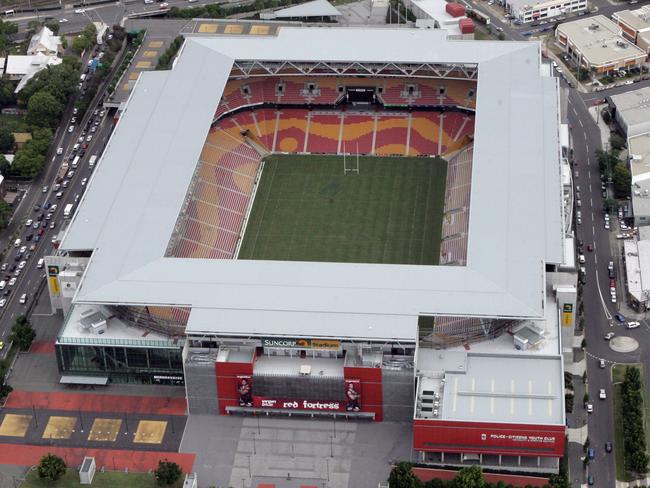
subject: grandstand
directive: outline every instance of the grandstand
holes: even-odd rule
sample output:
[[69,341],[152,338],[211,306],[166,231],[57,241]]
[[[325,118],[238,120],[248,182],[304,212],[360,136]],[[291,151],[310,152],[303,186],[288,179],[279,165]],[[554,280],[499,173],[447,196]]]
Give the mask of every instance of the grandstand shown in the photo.
[[[569,299],[557,298],[554,285],[567,274],[547,275],[563,258],[557,80],[543,76],[539,44],[525,42],[449,42],[439,30],[280,27],[275,36],[188,36],[172,70],[141,74],[56,255],[46,259],[52,308],[63,310],[66,318],[56,343],[60,369],[66,374],[105,376],[117,382],[185,381],[190,413],[323,415],[414,423],[413,447],[422,452],[444,453],[445,462],[466,454],[482,454],[484,466],[509,457],[515,466],[541,466],[540,458],[558,459],[564,452],[564,400],[559,333]],[[96,313],[105,316],[105,333],[94,335],[80,321]],[[107,349],[126,358],[119,370],[100,360]],[[363,389],[359,406],[343,403],[349,388]],[[244,379],[253,389],[251,401],[241,398],[238,382]],[[77,370],[80,357],[89,357],[85,371]],[[302,407],[317,398],[327,405]],[[489,401],[500,398],[493,413]]]
[[[261,76],[248,79],[237,77],[228,81],[216,111],[213,126],[206,140],[197,172],[168,248],[167,256],[198,258],[233,258],[244,239],[246,216],[253,204],[254,189],[259,179],[260,161],[268,154],[302,154],[304,159],[312,155],[368,155],[380,157],[443,156],[457,152],[473,142],[476,81],[439,78],[399,79],[372,77],[314,76]],[[464,264],[467,246],[461,242],[468,236],[465,230],[440,237],[447,242],[444,247],[454,249],[434,259],[445,264]],[[471,178],[471,164],[468,170],[456,175],[447,195],[450,200],[462,200],[469,207],[469,190],[465,191],[464,198],[455,194],[468,186]],[[444,222],[453,222],[452,232],[461,227],[455,206],[445,214]],[[325,259],[322,254],[307,254],[303,259]],[[361,261],[382,262],[379,257],[361,257]],[[412,262],[411,257],[399,256],[398,262]],[[347,262],[346,254],[334,253]],[[268,260],[269,254],[256,255]],[[443,181],[432,184],[438,188]]]

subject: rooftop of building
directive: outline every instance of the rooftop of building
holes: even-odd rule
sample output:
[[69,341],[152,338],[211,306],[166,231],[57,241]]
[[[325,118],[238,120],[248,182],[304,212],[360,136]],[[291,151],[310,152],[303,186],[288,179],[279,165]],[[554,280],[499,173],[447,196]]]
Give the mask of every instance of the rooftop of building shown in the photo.
[[619,20],[637,31],[641,31],[650,30],[650,7],[645,6],[634,10],[621,10],[612,14],[612,18],[615,20]]
[[[59,333],[57,340],[58,344],[100,345],[126,345],[134,347],[179,347],[184,339],[171,339],[167,336],[128,324],[115,317],[113,313],[104,307],[98,306],[79,305],[72,307]],[[94,331],[91,323],[100,323],[102,319],[106,321],[105,328],[98,328]]]
[[609,98],[616,108],[619,117],[622,117],[628,127],[647,122],[650,118],[650,87],[644,87],[637,89],[610,96]]
[[647,133],[628,139],[628,150],[630,157],[630,165],[632,176],[632,201],[634,213],[640,215],[650,215],[650,134]]
[[[432,30],[282,27],[274,38],[253,36],[188,38],[172,71],[143,72],[95,171],[60,247],[65,250],[94,250],[74,302],[78,304],[150,304],[192,307],[188,330],[208,330],[223,313],[281,313],[291,320],[265,332],[279,334],[290,328],[311,337],[323,321],[310,319],[319,316],[393,316],[398,324],[420,315],[453,315],[503,317],[543,317],[544,262],[560,263],[563,255],[561,216],[557,79],[539,76],[540,44],[528,42],[448,41],[444,32]],[[479,67],[478,87],[467,266],[424,266],[164,258],[165,251],[217,106],[234,63],[249,60],[268,62],[450,63]],[[361,329],[336,331],[346,337],[413,339],[415,322],[412,329],[372,320]],[[366,42],[357,43],[360,34]],[[504,79],[504,71],[513,75]]]
[[590,16],[557,25],[557,31],[567,36],[572,44],[577,48],[591,65],[598,66],[616,62],[620,60],[645,57],[645,52],[620,36],[620,27],[611,20],[603,15]]
[[261,14],[261,19],[274,18],[280,19],[299,18],[310,18],[333,17],[338,17],[342,16],[341,12],[326,0],[314,0],[304,3],[277,10],[269,14]]

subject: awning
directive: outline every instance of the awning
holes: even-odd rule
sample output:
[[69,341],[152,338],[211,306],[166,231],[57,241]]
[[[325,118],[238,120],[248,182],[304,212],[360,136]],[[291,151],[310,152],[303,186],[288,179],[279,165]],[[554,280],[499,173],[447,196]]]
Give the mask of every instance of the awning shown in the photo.
[[88,376],[84,376],[62,375],[60,381],[61,384],[74,384],[91,385],[106,386],[108,382],[109,378],[108,377]]

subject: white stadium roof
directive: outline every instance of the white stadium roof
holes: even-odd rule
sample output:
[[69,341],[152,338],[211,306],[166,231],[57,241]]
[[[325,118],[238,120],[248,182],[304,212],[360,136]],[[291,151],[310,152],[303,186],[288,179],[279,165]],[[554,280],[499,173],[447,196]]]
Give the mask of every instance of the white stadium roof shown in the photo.
[[[562,262],[562,245],[557,84],[554,78],[540,77],[540,45],[531,42],[447,41],[443,33],[431,30],[282,27],[276,37],[189,37],[172,71],[145,72],[141,75],[62,242],[62,250],[94,250],[74,303],[192,306],[187,331],[249,334],[251,329],[234,323],[251,321],[268,335],[302,331],[303,336],[321,336],[328,316],[347,325],[335,334],[344,337],[415,339],[415,317],[421,314],[491,317],[535,318],[544,316],[544,264]],[[479,64],[467,266],[426,266],[174,258],[163,257],[229,74],[235,60],[259,60]],[[394,321],[374,318],[383,315],[396,317]]]
[[278,19],[295,18],[324,17],[339,17],[343,14],[326,0],[312,0],[312,1],[278,10],[272,13],[273,17]]

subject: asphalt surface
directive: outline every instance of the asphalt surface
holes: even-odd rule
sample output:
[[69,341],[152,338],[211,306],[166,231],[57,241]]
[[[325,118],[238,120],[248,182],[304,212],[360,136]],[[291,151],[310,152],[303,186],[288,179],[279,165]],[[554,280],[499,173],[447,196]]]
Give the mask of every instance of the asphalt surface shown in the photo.
[[[102,22],[110,26],[120,24],[123,18],[133,14],[160,14],[161,4],[156,2],[145,5],[143,0],[137,1],[119,1],[98,5],[87,5],[75,8],[70,4],[66,4],[60,9],[20,14],[6,18],[18,25],[20,30],[24,31],[30,21],[48,18],[53,18],[60,22],[60,34],[67,34],[80,32],[90,22]],[[220,1],[198,0],[191,2],[187,0],[167,0],[168,7],[193,7],[210,4],[223,4],[227,3],[246,4],[253,0],[232,0]],[[74,11],[84,10],[80,14]]]
[[[87,185],[82,185],[83,178],[90,179],[92,171],[87,164],[91,155],[101,153],[113,129],[113,121],[108,110],[103,117],[93,115],[97,103],[93,103],[82,120],[77,122],[73,131],[69,132],[69,123],[73,110],[71,102],[63,118],[64,121],[57,130],[48,154],[48,161],[45,173],[32,184],[16,210],[12,219],[17,225],[22,246],[26,246],[30,256],[13,286],[6,285],[5,290],[11,290],[9,296],[0,295],[6,301],[0,309],[0,339],[7,343],[9,334],[17,316],[26,313],[29,305],[35,298],[40,286],[44,286],[45,269],[37,269],[38,260],[55,252],[52,241],[64,227],[64,209],[66,205],[72,203],[75,209]],[[54,188],[57,172],[65,159],[71,165],[72,147],[79,139],[89,120],[94,125],[94,121],[101,120],[83,156],[69,181],[68,187],[59,189],[63,193],[61,198],[57,198]],[[8,264],[8,270],[0,272],[0,277],[6,281],[15,274],[9,270],[14,264],[16,268],[25,257],[17,260],[20,248],[12,246],[2,262]],[[46,223],[39,241],[34,240],[40,230],[24,225],[28,218],[40,224]],[[46,220],[48,211],[42,208],[46,202],[58,205],[50,220]],[[27,296],[27,304],[18,303],[22,294]],[[63,155],[55,155],[58,147],[63,148]],[[34,238],[30,241],[25,240],[28,234],[33,234]],[[30,245],[35,245],[35,251],[29,252]],[[40,214],[43,214],[43,221],[37,221]],[[55,225],[54,229],[49,228],[52,221]],[[37,205],[41,208],[37,211],[33,208]]]

